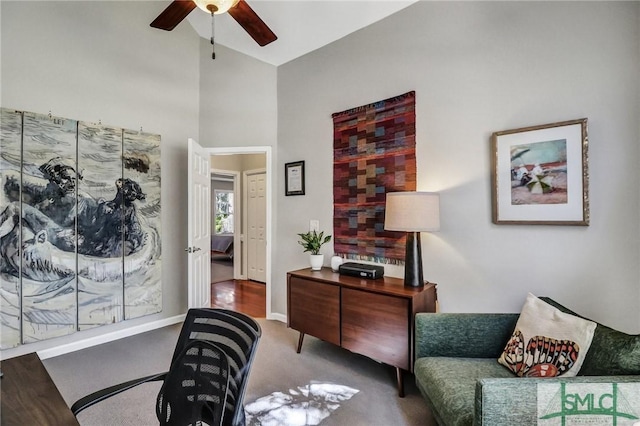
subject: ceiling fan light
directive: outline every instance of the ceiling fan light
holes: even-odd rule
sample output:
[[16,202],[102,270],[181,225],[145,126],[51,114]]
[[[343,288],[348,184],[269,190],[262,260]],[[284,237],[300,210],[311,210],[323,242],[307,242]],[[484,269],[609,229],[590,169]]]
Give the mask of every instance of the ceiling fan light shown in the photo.
[[212,13],[208,7],[208,6],[212,5],[216,8],[214,11],[215,14],[219,14],[227,12],[231,8],[237,4],[240,0],[193,0],[196,5],[201,9],[208,13]]

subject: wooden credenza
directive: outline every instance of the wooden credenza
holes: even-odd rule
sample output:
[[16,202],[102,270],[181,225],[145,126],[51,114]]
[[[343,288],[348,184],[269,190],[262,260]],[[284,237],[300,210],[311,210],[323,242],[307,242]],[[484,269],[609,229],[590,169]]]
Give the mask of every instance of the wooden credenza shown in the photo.
[[300,353],[305,333],[395,367],[396,371],[399,396],[404,396],[403,371],[413,372],[414,346],[414,315],[419,312],[435,312],[437,296],[435,283],[426,283],[423,288],[404,287],[402,279],[388,277],[372,280],[342,275],[326,268],[316,272],[308,268],[287,273],[287,294],[288,326],[300,332],[297,350]]

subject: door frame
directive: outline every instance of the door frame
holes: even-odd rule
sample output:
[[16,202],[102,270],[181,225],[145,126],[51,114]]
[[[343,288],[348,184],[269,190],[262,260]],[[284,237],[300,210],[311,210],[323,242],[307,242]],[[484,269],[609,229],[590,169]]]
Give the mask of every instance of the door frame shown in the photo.
[[[266,199],[266,280],[265,284],[266,294],[266,319],[273,319],[271,307],[272,287],[272,248],[273,232],[272,228],[273,224],[273,191],[274,193],[273,182],[274,174],[272,165],[273,157],[271,146],[245,146],[241,147],[210,147],[205,149],[210,155],[257,154],[264,154],[266,157],[266,186],[267,190]],[[246,246],[246,241],[243,241],[243,246]]]

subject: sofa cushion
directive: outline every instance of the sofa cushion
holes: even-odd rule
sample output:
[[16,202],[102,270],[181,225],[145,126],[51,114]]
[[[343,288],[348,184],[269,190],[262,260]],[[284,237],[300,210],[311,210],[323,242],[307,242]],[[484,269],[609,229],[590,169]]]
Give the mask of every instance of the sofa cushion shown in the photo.
[[429,401],[435,411],[434,415],[444,424],[460,426],[473,424],[475,389],[477,380],[484,378],[506,378],[513,377],[512,373],[498,364],[494,358],[466,358],[444,357],[425,357],[415,360],[414,371],[417,385],[425,398]]
[[[640,375],[640,335],[629,335],[598,323],[597,324],[592,342],[578,375],[593,376],[624,375]],[[585,318],[570,310],[552,299],[545,297],[541,297],[540,299],[566,313],[582,318]]]
[[497,361],[519,376],[550,377],[558,376],[569,377],[575,376],[581,367],[592,340],[596,323],[563,312],[539,299],[529,292],[512,336],[506,345],[503,353]]

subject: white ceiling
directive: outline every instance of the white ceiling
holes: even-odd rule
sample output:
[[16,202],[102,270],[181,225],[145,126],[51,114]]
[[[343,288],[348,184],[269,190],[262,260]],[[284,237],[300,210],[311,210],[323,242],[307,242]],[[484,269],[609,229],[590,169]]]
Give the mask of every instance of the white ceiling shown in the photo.
[[[246,0],[251,7],[278,37],[276,41],[264,47],[259,46],[228,13],[215,16],[215,42],[270,64],[278,66],[319,48],[386,17],[416,2],[418,0]],[[187,18],[200,36],[208,40],[211,36],[211,16],[197,7]]]

